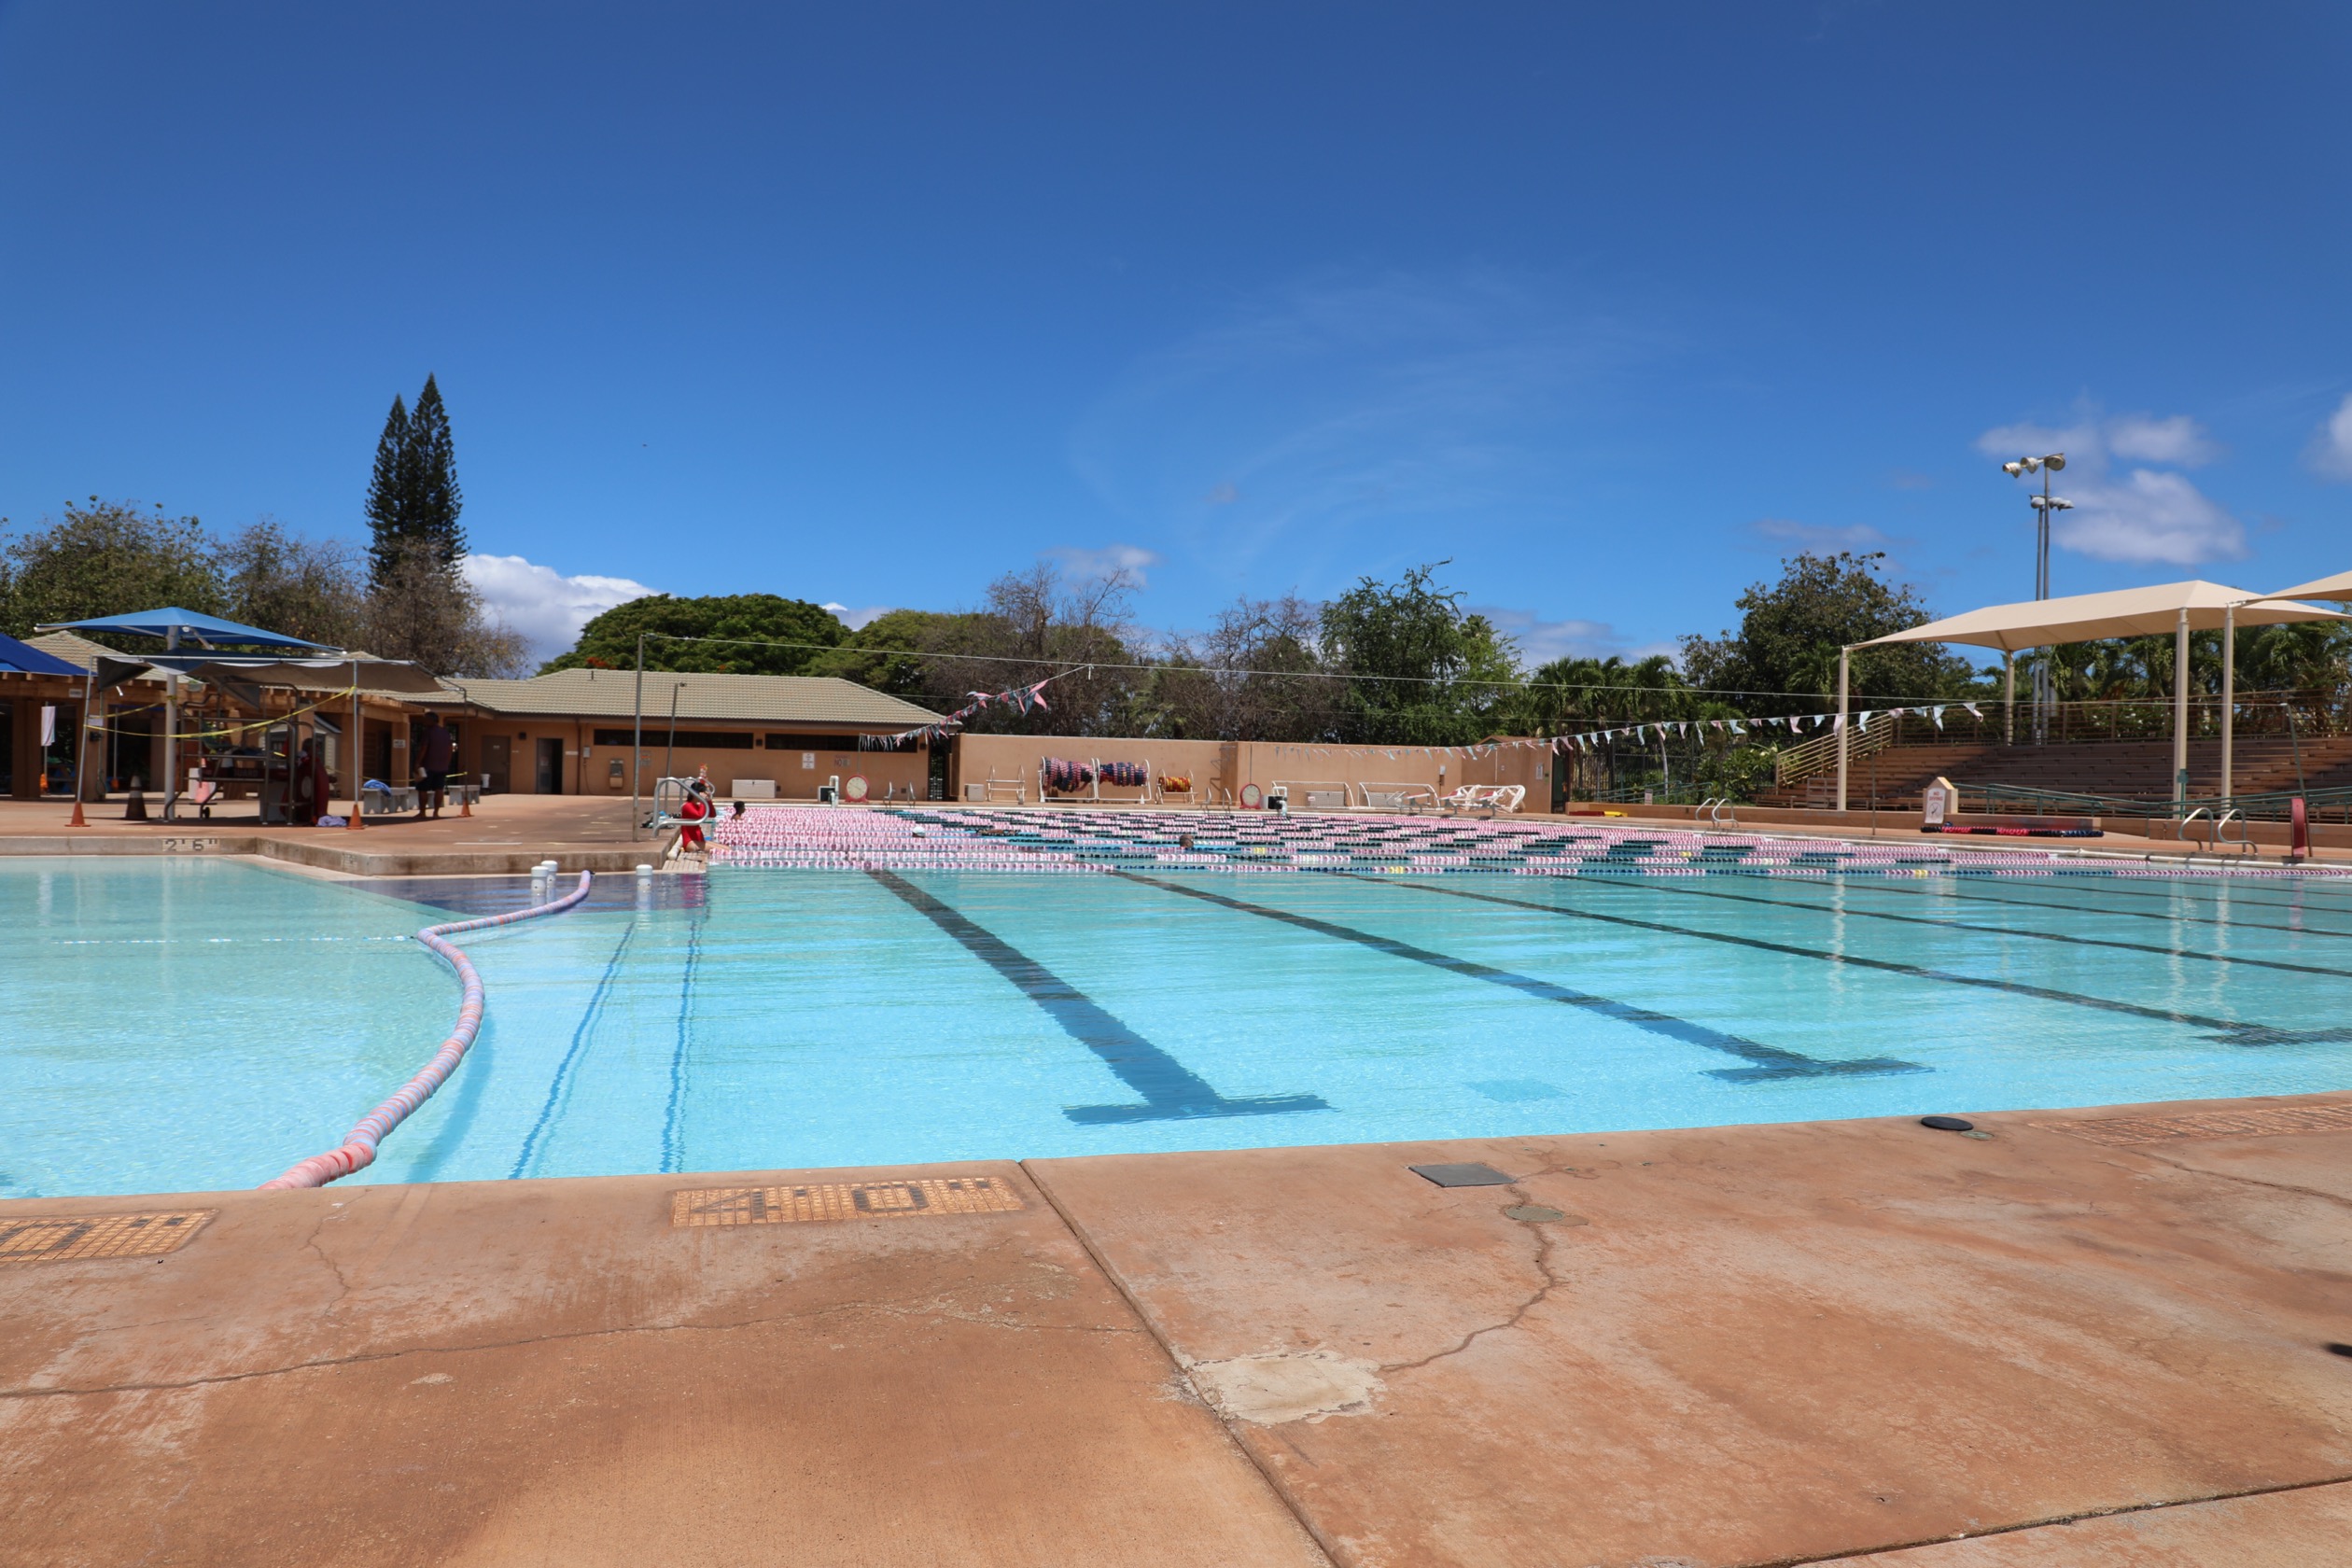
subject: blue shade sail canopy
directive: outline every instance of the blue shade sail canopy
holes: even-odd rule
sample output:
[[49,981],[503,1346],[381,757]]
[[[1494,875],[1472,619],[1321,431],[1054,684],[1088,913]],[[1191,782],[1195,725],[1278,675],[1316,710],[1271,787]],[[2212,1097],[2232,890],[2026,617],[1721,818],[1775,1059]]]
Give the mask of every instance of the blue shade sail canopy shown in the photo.
[[0,635],[0,672],[59,676],[81,679],[86,673],[81,667],[5,635]]
[[329,646],[174,607],[39,626],[36,630],[108,631],[169,639],[175,635],[207,648],[227,645],[297,650],[329,651]]

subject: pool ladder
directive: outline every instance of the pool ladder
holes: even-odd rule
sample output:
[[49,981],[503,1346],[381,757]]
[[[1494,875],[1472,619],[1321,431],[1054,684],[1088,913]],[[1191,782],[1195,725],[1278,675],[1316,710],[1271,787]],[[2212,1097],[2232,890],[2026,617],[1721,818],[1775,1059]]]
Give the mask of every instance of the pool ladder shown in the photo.
[[1736,804],[1730,796],[1706,798],[1693,808],[1694,820],[1701,812],[1706,813],[1708,821],[1716,828],[1729,827],[1736,830],[1739,826],[1736,812]]
[[[2191,824],[2203,818],[2209,823],[2205,837],[2205,847],[2209,853],[2218,853],[2220,844],[2235,842],[2240,854],[2253,853],[2254,847],[2247,834],[2248,822],[2241,811],[2233,807],[2226,808],[2216,818],[2209,807],[2200,806],[2191,811],[2179,823],[2178,836],[2184,841],[2189,839]],[[2227,830],[2233,820],[2237,822],[2240,832],[2234,842],[2229,837]]]

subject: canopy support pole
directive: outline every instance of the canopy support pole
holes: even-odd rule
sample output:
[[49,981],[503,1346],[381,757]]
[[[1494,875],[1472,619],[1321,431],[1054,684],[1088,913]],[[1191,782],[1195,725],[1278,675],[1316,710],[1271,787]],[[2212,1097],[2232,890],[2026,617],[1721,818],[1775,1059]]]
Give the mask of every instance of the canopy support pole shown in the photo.
[[361,830],[364,805],[363,788],[364,774],[363,715],[359,687],[358,661],[352,662],[353,693],[350,754],[346,763],[353,794],[353,808],[346,825],[351,830]]
[[[89,758],[91,743],[91,721],[95,711],[95,691],[94,680],[97,662],[94,656],[90,670],[86,677],[85,699],[76,721],[76,768],[74,806],[67,826],[79,828],[88,826],[83,805],[84,794],[84,779],[89,770]],[[99,731],[99,744],[103,767],[104,750],[104,732]]]
[[2004,742],[2005,746],[2014,746],[2015,655],[2013,651],[2004,651]]
[[[166,705],[165,747],[165,795],[161,817],[166,822],[174,820],[178,790],[179,755],[177,748],[177,721],[182,677],[175,668],[171,677]],[[176,651],[178,644],[178,631],[175,626],[167,628],[165,639],[167,651]]]
[[641,631],[637,639],[633,715],[633,738],[631,777],[632,805],[630,836],[633,843],[638,840],[642,815],[640,802],[642,764],[642,704],[644,664],[644,635]]
[[1837,784],[1836,802],[1838,812],[1844,813],[1848,804],[1849,753],[1848,718],[1849,701],[1850,647],[1841,647],[1840,651],[1838,683],[1839,710],[1837,721]]
[[2236,605],[2225,606],[2222,635],[2223,702],[2220,722],[2220,762],[2219,796],[2226,805],[2233,796],[2234,637],[2234,612]]
[[2176,637],[2176,685],[2174,707],[2174,783],[2173,795],[2177,817],[2185,813],[2188,783],[2188,706],[2190,647],[2189,610],[2185,605],[2178,611]]

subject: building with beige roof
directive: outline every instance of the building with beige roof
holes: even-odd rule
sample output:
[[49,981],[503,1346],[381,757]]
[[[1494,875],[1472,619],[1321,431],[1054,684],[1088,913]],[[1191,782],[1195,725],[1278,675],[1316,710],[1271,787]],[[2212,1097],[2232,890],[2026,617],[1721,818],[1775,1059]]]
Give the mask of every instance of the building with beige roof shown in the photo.
[[927,798],[931,770],[928,744],[897,750],[873,749],[875,738],[934,723],[938,714],[848,680],[828,678],[658,671],[635,671],[581,667],[522,679],[445,679],[448,700],[421,699],[442,714],[458,737],[459,773],[492,792],[630,794],[629,757],[641,735],[641,792],[665,775],[686,776],[706,768],[721,794],[812,800],[828,779],[863,779],[872,798]]

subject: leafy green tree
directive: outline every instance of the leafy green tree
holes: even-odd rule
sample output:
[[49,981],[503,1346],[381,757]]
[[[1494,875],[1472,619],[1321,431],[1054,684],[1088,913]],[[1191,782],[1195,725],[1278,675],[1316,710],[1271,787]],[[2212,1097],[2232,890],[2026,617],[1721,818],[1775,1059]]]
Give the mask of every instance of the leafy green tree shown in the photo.
[[[1694,635],[1682,638],[1682,669],[1691,687],[1716,693],[1749,715],[1770,716],[1817,711],[1835,697],[1840,649],[1921,624],[1934,618],[1910,585],[1889,585],[1881,575],[1883,553],[1841,553],[1831,555],[1802,553],[1785,559],[1778,583],[1755,583],[1734,602],[1743,614],[1740,627],[1712,639]],[[1904,644],[1854,652],[1849,687],[1858,699],[1906,702],[1977,693],[1975,667],[1936,644]]]
[[[574,648],[542,666],[541,673],[579,667],[635,668],[639,633],[650,634],[645,640],[645,668],[675,671],[799,675],[808,673],[818,655],[839,647],[850,636],[846,626],[820,605],[765,594],[694,597],[651,595],[607,610],[585,624]],[[679,641],[678,637],[735,640]]]
[[227,618],[338,648],[357,647],[365,642],[369,613],[369,592],[349,547],[338,541],[307,539],[294,535],[276,521],[264,518],[248,526],[214,552],[214,564],[222,582]]
[[890,694],[915,700],[936,693],[926,651],[951,639],[960,617],[952,614],[911,609],[892,609],[847,635],[839,646],[812,656],[805,674],[843,678]]
[[1664,655],[1652,655],[1630,664],[1612,654],[1604,658],[1569,657],[1550,662],[1531,673],[1513,702],[1506,725],[1510,733],[1547,735],[1575,733],[1615,724],[1714,716],[1703,712],[1706,705]]
[[1513,647],[1484,617],[1460,609],[1460,593],[1441,590],[1431,581],[1439,563],[1410,568],[1394,585],[1363,578],[1355,588],[1323,606],[1319,627],[1323,657],[1328,666],[1349,676],[1339,696],[1338,738],[1358,744],[1468,745],[1485,737],[1507,711],[1519,679]]
[[1305,742],[1337,740],[1342,684],[1326,671],[1321,650],[1319,608],[1291,594],[1276,600],[1253,600],[1243,596],[1220,611],[1206,633],[1174,637],[1166,645],[1164,666],[1151,673],[1148,683],[1154,727],[1144,732],[1182,737]]
[[13,636],[26,636],[35,625],[173,606],[216,615],[225,611],[224,586],[210,538],[196,516],[167,517],[159,507],[149,511],[92,497],[85,504],[65,506],[62,517],[8,539],[5,548],[6,630]]

